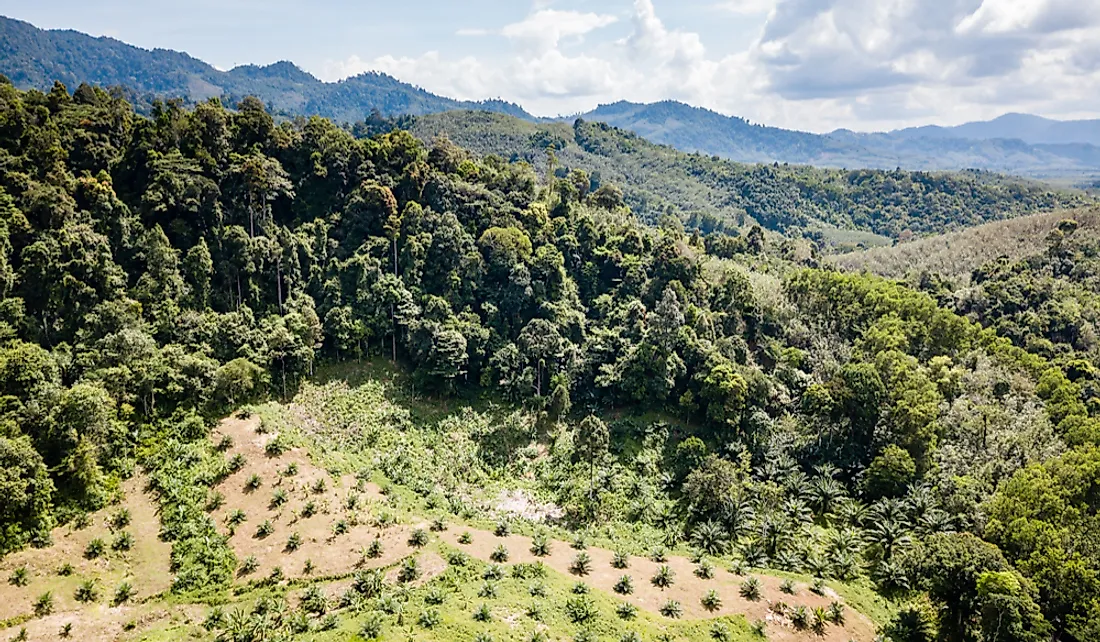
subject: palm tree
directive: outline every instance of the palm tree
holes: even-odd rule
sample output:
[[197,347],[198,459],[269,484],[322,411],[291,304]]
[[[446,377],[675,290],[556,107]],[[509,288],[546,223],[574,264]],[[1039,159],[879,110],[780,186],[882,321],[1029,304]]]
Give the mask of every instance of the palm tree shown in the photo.
[[910,518],[915,521],[932,510],[939,508],[939,502],[932,488],[927,484],[918,484],[910,487],[904,501],[908,506],[910,514]]
[[837,501],[834,507],[833,512],[836,517],[842,525],[846,525],[854,527],[861,527],[866,520],[868,515],[868,511],[865,505],[857,499],[846,497]]
[[811,496],[818,515],[827,515],[833,511],[838,501],[846,496],[846,492],[844,486],[834,478],[830,476],[819,476],[813,480],[810,490]]
[[897,549],[906,547],[911,544],[912,539],[909,533],[909,525],[903,521],[888,520],[880,522],[876,522],[865,532],[865,536],[875,548],[879,560],[890,561]]
[[800,499],[808,498],[810,494],[811,483],[807,475],[800,470],[794,470],[786,475],[783,480],[782,485],[789,497]]
[[956,518],[943,510],[936,508],[928,511],[919,517],[916,526],[916,531],[920,534],[925,535],[937,533],[946,533],[955,532],[956,528]]
[[731,537],[735,540],[749,530],[756,519],[756,513],[751,503],[739,496],[732,495],[723,500],[720,509],[720,517]]
[[783,502],[780,508],[784,515],[796,525],[803,524],[812,521],[812,511],[806,502],[800,498],[796,497],[791,497]]
[[875,521],[898,520],[906,520],[908,517],[908,505],[903,499],[886,498],[880,500],[872,505],[869,511],[869,517]]
[[706,552],[711,555],[719,556],[724,554],[727,548],[727,539],[725,530],[717,522],[711,521],[706,521],[696,527],[691,536],[691,541],[695,547]]

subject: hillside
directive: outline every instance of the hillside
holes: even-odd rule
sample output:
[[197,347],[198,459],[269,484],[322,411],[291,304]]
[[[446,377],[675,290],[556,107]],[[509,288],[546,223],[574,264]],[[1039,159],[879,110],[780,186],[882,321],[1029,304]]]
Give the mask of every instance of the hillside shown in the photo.
[[547,147],[553,147],[561,175],[574,168],[584,169],[600,181],[613,182],[620,186],[634,214],[653,224],[667,210],[674,212],[706,231],[721,226],[736,228],[755,221],[768,229],[794,236],[805,234],[840,243],[857,242],[879,244],[906,234],[931,234],[1031,212],[1062,208],[1086,201],[1083,197],[1023,180],[979,172],[947,173],[860,170],[847,171],[783,165],[746,165],[680,151],[651,143],[634,133],[591,122],[536,124],[502,115],[471,112],[455,112],[416,118],[410,129],[425,142],[443,134],[476,153],[527,161],[544,172]]
[[[0,627],[5,638],[105,640],[445,640],[503,642],[682,640],[832,642],[989,639],[1088,641],[1100,639],[1100,561],[1090,543],[1100,511],[1100,371],[1097,367],[1100,249],[1069,220],[1031,257],[985,265],[970,291],[936,278],[913,284],[828,269],[808,247],[752,226],[742,235],[684,229],[674,216],[642,225],[612,180],[560,165],[542,175],[528,164],[475,153],[441,137],[426,145],[404,129],[362,138],[321,117],[277,122],[260,101],[161,106],[148,119],[100,88],[24,92],[0,82],[0,573]],[[775,229],[800,230],[795,224],[935,228],[1057,206],[1063,196],[987,174],[942,175],[738,165],[675,152],[613,128],[581,122],[530,131],[519,125],[462,130],[485,148],[517,142],[613,161],[633,185],[685,175],[733,195]],[[462,112],[470,125],[512,120],[491,114]],[[448,125],[452,115],[415,122]]]
[[433,113],[457,109],[481,109],[530,118],[519,106],[501,101],[464,102],[438,96],[380,73],[365,73],[336,83],[324,83],[286,61],[264,66],[246,65],[224,72],[184,53],[160,49],[146,50],[106,37],[95,38],[72,30],[41,30],[28,23],[0,16],[0,74],[6,75],[18,88],[47,90],[59,80],[72,90],[82,83],[125,88],[128,94],[147,105],[152,98],[184,98],[192,104],[214,97],[225,98],[228,104],[234,104],[245,96],[256,96],[277,112],[292,115],[318,115],[347,122],[363,121],[376,109],[386,115]]
[[827,167],[929,170],[959,170],[975,168],[1039,178],[1072,177],[1083,180],[1100,173],[1100,149],[1096,134],[1087,122],[1074,124],[1045,121],[1044,127],[1023,128],[1020,133],[1032,133],[1026,142],[1008,133],[1014,129],[1011,123],[983,128],[980,124],[958,128],[923,127],[882,134],[867,134],[841,130],[822,135],[752,124],[742,119],[671,101],[651,104],[617,103],[602,106],[581,116],[584,120],[600,121],[635,132],[651,141],[689,152],[700,152],[742,162],[783,162]]
[[1032,145],[1062,145],[1083,144],[1095,146],[1100,145],[1100,120],[1081,120],[1059,121],[1028,114],[1015,114],[1006,114],[992,120],[971,122],[952,127],[926,126],[903,129],[889,132],[893,135],[906,138],[956,138],[979,139],[1017,139]]

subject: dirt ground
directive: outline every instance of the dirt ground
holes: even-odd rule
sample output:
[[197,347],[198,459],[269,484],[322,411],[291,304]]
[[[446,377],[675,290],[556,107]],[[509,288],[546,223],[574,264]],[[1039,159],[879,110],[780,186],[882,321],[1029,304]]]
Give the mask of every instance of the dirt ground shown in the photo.
[[[875,627],[868,619],[850,608],[845,611],[846,620],[844,626],[829,625],[822,636],[809,631],[798,631],[774,610],[780,601],[790,607],[826,607],[838,597],[816,595],[804,584],[796,584],[796,594],[788,595],[779,590],[782,579],[756,574],[761,583],[761,599],[753,602],[741,597],[739,589],[744,577],[734,575],[724,568],[716,567],[714,579],[704,580],[694,576],[696,565],[686,558],[670,556],[666,563],[674,573],[674,583],[666,589],[657,588],[650,581],[661,565],[640,557],[631,557],[627,569],[616,569],[611,565],[613,552],[591,547],[586,550],[592,561],[591,574],[576,578],[615,596],[613,588],[622,575],[632,576],[634,591],[632,595],[619,597],[653,613],[658,613],[661,606],[671,598],[682,603],[684,619],[704,619],[724,615],[743,614],[750,622],[760,618],[768,622],[768,638],[776,641],[869,642],[875,638]],[[541,561],[558,572],[571,576],[570,567],[577,552],[564,542],[552,541],[550,556],[539,558],[530,552],[531,538],[517,535],[498,537],[490,532],[473,529],[453,528],[440,534],[445,542],[466,551],[476,558],[486,561],[497,546],[503,544],[509,552],[509,563]],[[701,605],[701,598],[712,589],[717,591],[722,601],[722,607],[712,613]],[[466,546],[457,541],[464,529],[472,535],[472,542]]]
[[[33,604],[40,595],[51,591],[54,602],[54,614],[46,620],[58,620],[90,609],[74,600],[74,590],[86,579],[95,579],[103,610],[120,583],[127,581],[134,585],[133,603],[167,590],[171,584],[170,561],[171,546],[159,539],[159,519],[153,497],[144,491],[145,478],[136,476],[123,484],[123,501],[117,506],[112,506],[91,515],[91,525],[78,531],[68,526],[55,528],[52,534],[53,545],[42,549],[29,548],[0,559],[0,621],[33,612]],[[115,536],[109,525],[109,519],[120,507],[130,511],[132,522],[121,530],[133,534],[135,546],[128,552],[117,552],[110,549]],[[85,548],[95,538],[103,539],[108,551],[99,558],[90,561],[84,557]],[[30,576],[29,585],[21,587],[11,585],[8,580],[14,570],[25,566]],[[73,566],[72,574],[64,577],[58,574],[59,567],[66,562]],[[122,607],[111,611],[125,612],[129,607]],[[32,625],[26,624],[29,633]]]

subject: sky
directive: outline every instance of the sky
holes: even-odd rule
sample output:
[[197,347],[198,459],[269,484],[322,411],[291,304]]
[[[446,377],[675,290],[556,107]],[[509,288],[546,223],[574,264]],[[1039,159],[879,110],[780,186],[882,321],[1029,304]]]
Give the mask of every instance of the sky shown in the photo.
[[572,115],[618,100],[645,102],[677,100],[765,124],[811,131],[845,128],[867,131],[933,123],[950,125],[1019,111],[1063,119],[1100,117],[1100,0],[469,0],[338,1],[334,0],[141,0],[0,0],[0,13],[45,28],[69,28],[99,36],[107,35],[141,47],[181,50],[221,68],[289,60],[322,80],[333,81],[369,70],[381,71],[441,95],[469,100],[503,97],[540,116]]

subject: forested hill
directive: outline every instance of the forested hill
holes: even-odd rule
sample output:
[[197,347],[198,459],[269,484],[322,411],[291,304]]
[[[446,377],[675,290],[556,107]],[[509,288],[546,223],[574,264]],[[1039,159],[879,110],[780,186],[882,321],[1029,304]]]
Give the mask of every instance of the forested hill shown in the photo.
[[322,82],[289,62],[279,62],[265,66],[246,65],[224,72],[185,53],[161,49],[145,50],[105,36],[97,38],[72,30],[42,30],[28,23],[0,16],[0,71],[18,87],[48,90],[56,80],[74,88],[84,82],[105,87],[121,87],[146,111],[153,98],[183,98],[193,104],[211,97],[223,97],[232,105],[245,96],[257,96],[277,112],[289,115],[319,115],[345,122],[367,120],[374,108],[386,115],[433,113],[456,109],[479,109],[531,118],[520,106],[502,101],[464,102],[438,96],[381,73],[366,73],[335,83]]
[[1015,136],[1012,124],[1023,120],[1007,118],[986,124],[976,123],[958,128],[925,127],[886,133],[858,133],[842,129],[825,135],[752,124],[743,119],[672,101],[648,104],[621,102],[602,106],[581,116],[585,120],[599,121],[636,132],[647,139],[685,151],[711,154],[742,162],[785,162],[829,167],[934,170],[959,170],[975,168],[1040,178],[1067,177],[1085,178],[1100,173],[1100,147],[1095,146],[1094,122],[1063,123],[1031,117]]
[[[1096,248],[1075,246],[1068,220],[1024,278],[1009,264],[984,271],[985,296],[961,307],[897,282],[824,270],[754,228],[744,236],[687,232],[669,215],[652,228],[638,223],[607,176],[596,189],[583,171],[539,176],[526,164],[475,156],[446,139],[425,145],[403,130],[361,140],[321,117],[276,123],[258,100],[245,100],[232,112],[211,100],[189,111],[175,105],[156,107],[148,120],[96,87],[24,92],[0,82],[0,523],[0,554],[30,545],[47,546],[52,526],[103,506],[141,463],[158,497],[161,537],[171,542],[172,592],[231,597],[233,582],[257,562],[236,559],[207,489],[238,468],[209,441],[211,421],[248,401],[291,396],[320,363],[354,365],[359,358],[384,360],[407,372],[419,400],[482,396],[533,417],[471,424],[472,414],[414,428],[408,412],[377,396],[333,404],[341,419],[332,441],[387,450],[384,458],[364,460],[367,472],[410,482],[393,500],[463,512],[464,488],[440,483],[512,480],[551,496],[583,549],[585,532],[657,532],[658,542],[700,552],[699,578],[714,577],[701,558],[734,550],[743,569],[774,568],[863,583],[895,601],[884,612],[884,633],[897,642],[943,640],[1100,640],[1100,557],[1090,539],[1100,520],[1095,488],[1100,487],[1100,371],[1092,364],[1096,332],[1070,333],[1073,299],[1091,301],[1086,287],[1052,310],[1040,286],[1054,276],[1095,281]],[[991,190],[985,178],[743,167],[675,154],[620,132],[581,123],[557,146],[620,162],[631,181],[672,159],[704,185],[765,175],[769,180],[743,182],[742,204],[776,198],[764,186],[787,186],[792,205],[845,197],[868,207],[903,194],[943,195],[959,214],[990,201],[1034,207],[1052,194]],[[246,486],[253,490],[282,475],[273,461]],[[759,599],[759,579],[745,578],[740,595]],[[76,600],[95,601],[97,586],[88,578]],[[286,586],[278,566],[258,588]],[[340,518],[325,537],[337,538],[352,526]],[[361,430],[361,416],[373,413],[383,425]],[[256,542],[274,527],[269,520],[256,525]],[[103,541],[84,554],[90,561],[107,551]],[[801,611],[803,626],[830,621]],[[666,570],[651,582],[665,587],[674,580]],[[579,553],[578,576],[592,569]],[[541,132],[530,147],[546,149]]]
[[804,233],[838,242],[861,241],[884,242],[885,238],[930,234],[1027,213],[1062,208],[1090,200],[1038,183],[977,171],[955,173],[866,170],[839,170],[775,164],[742,164],[699,154],[690,154],[650,142],[636,134],[600,123],[588,122],[535,124],[505,115],[464,111],[430,115],[415,119],[410,129],[426,142],[444,133],[457,143],[480,154],[494,154],[505,158],[524,160],[545,171],[548,147],[553,150],[556,174],[564,176],[573,168],[584,169],[594,177],[594,186],[605,180],[620,185],[632,210],[645,221],[654,222],[668,210],[704,230],[739,226],[753,220],[769,229],[796,236]]

